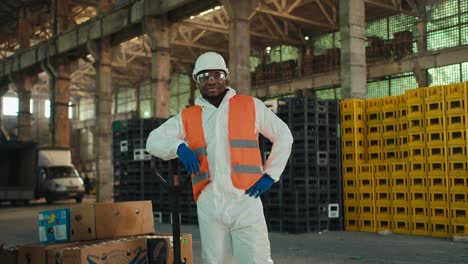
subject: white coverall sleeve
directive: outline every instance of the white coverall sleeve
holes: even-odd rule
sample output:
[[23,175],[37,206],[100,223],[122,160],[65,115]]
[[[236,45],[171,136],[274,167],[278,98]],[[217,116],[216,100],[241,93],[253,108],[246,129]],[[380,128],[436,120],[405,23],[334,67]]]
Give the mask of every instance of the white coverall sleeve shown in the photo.
[[275,181],[279,181],[281,175],[286,165],[290,155],[293,141],[293,138],[291,132],[286,124],[279,118],[268,108],[267,108],[263,102],[256,98],[255,97],[256,116],[256,120],[258,132],[268,138],[273,144],[271,152],[264,166],[264,172],[271,176]]
[[147,139],[146,146],[146,150],[152,155],[164,160],[168,160],[173,159],[178,157],[177,152],[178,147],[181,143],[185,143],[185,135],[184,130],[182,126],[181,118],[180,114],[177,114],[152,131],[149,135]]

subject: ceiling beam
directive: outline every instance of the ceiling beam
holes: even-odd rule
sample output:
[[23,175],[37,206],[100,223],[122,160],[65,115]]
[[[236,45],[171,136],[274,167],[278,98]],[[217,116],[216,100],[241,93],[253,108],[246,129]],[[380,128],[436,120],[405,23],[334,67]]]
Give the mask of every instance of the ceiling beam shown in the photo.
[[264,6],[257,6],[255,10],[260,13],[269,14],[274,16],[304,24],[314,26],[316,26],[329,29],[337,30],[339,28],[335,25],[329,24],[315,21],[301,17],[292,15],[285,12],[280,12],[264,8]]

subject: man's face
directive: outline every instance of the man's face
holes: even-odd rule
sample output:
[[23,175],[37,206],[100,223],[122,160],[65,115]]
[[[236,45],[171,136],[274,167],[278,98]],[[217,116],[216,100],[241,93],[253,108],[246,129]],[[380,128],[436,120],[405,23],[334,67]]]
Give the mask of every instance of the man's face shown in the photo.
[[221,95],[223,95],[226,89],[226,75],[224,71],[217,70],[205,71],[200,73],[195,77],[199,85],[200,92],[205,99],[213,99],[217,98]]

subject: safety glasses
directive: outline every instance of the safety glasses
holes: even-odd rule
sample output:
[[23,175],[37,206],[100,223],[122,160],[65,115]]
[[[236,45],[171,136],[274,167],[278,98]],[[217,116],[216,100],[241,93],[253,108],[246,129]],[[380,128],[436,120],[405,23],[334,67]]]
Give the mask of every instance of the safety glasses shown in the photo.
[[206,83],[211,80],[218,81],[222,80],[226,80],[226,75],[224,71],[209,71],[197,75],[196,78],[197,82],[200,83]]

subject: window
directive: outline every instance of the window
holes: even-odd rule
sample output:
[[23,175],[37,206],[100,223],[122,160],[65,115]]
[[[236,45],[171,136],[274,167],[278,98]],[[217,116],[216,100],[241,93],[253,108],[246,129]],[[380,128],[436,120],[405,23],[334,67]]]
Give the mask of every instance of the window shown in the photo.
[[[3,106],[2,104],[3,111],[3,115],[10,116],[18,116],[19,106],[19,99],[16,97],[10,97],[6,96],[8,97],[3,97]],[[33,113],[33,101],[31,98],[30,103],[30,113]]]
[[79,112],[79,119],[80,121],[94,119],[95,117],[95,107],[94,98],[82,98],[80,99]]
[[117,113],[127,113],[132,111],[136,111],[136,89],[126,88],[124,89],[120,89],[118,90],[117,99]]
[[170,87],[170,115],[174,115],[176,114],[189,105],[190,93],[190,88],[191,80],[189,75],[174,73],[171,78]]
[[428,19],[427,26],[427,44],[428,50],[437,50],[445,48],[454,47],[459,45],[468,44],[468,4],[466,0],[448,0],[444,1],[440,1],[436,4],[427,7],[427,15]]
[[9,116],[17,116],[18,114],[18,108],[19,104],[18,102],[18,98],[14,97],[3,97],[3,114]]

